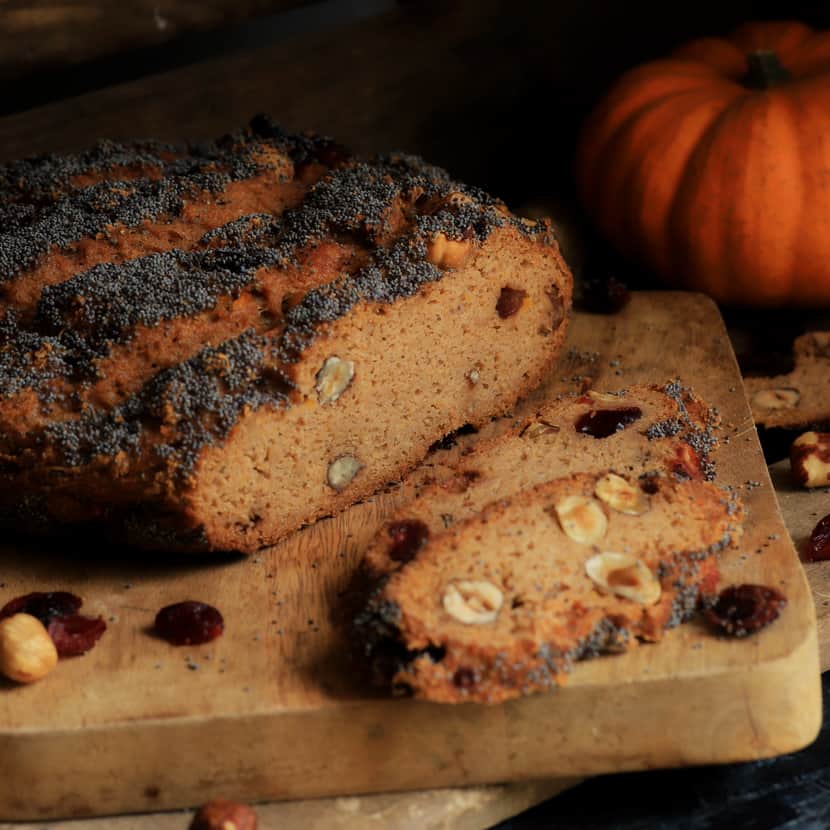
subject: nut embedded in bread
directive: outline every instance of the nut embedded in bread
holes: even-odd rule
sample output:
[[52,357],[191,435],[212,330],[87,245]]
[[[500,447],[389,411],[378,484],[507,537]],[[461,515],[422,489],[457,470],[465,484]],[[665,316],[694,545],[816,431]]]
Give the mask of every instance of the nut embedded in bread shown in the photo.
[[[368,495],[417,464],[435,440],[466,423],[479,424],[508,409],[540,381],[563,345],[572,285],[548,226],[516,219],[496,200],[409,156],[387,156],[364,162],[347,156],[327,140],[289,136],[259,119],[246,131],[200,151],[173,150],[142,179],[142,165],[128,181],[112,181],[106,168],[92,184],[67,181],[56,201],[38,204],[0,242],[0,258],[15,264],[5,274],[0,359],[0,499],[5,523],[36,530],[95,519],[137,545],[188,550],[229,549],[251,551]],[[522,295],[504,315],[504,290]]]

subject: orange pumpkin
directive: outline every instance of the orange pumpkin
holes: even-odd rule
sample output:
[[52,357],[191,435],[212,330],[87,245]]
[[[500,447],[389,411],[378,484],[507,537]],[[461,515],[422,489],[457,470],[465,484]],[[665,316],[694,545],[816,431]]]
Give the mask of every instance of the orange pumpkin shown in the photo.
[[706,292],[721,302],[761,306],[830,304],[830,33],[817,33],[799,22],[746,23],[729,39],[702,38],[677,49],[669,58],[646,64],[625,74],[610,91],[584,127],[577,159],[578,186],[586,208],[602,230],[622,252],[650,267],[669,284]]

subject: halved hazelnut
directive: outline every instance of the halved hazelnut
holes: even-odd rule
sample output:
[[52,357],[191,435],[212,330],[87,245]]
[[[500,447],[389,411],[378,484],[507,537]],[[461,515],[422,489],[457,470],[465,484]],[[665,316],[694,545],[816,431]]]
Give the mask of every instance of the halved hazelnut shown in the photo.
[[503,602],[503,595],[501,590],[490,582],[482,580],[459,580],[447,585],[442,598],[442,604],[446,612],[459,622],[466,624],[486,624],[494,621],[497,617]]
[[800,391],[794,388],[776,388],[762,390],[756,393],[753,397],[752,402],[754,406],[760,409],[771,410],[788,409],[797,406],[800,400]]
[[561,431],[559,426],[540,419],[529,424],[521,431],[520,435],[533,441],[537,441],[544,436],[555,434]]
[[428,261],[437,267],[444,269],[457,268],[463,265],[469,256],[473,246],[469,239],[461,240],[451,240],[443,233],[439,232],[435,234],[428,247],[427,257]]
[[336,402],[352,381],[354,376],[354,361],[344,360],[334,356],[330,356],[325,361],[316,376],[316,390],[320,404],[328,404]]
[[446,206],[459,207],[464,207],[475,204],[475,200],[470,196],[458,191],[453,191],[446,197],[445,202]]
[[604,552],[589,558],[584,566],[588,577],[602,590],[644,605],[652,605],[659,601],[662,591],[659,580],[643,562],[631,555],[613,552]]
[[646,493],[638,486],[631,483],[624,478],[613,473],[608,473],[599,479],[595,487],[596,496],[614,510],[629,515],[642,515],[650,509],[650,502]]
[[622,399],[622,395],[616,395],[609,393],[605,393],[592,390],[588,390],[586,394],[592,399],[598,402],[608,403],[616,405],[620,404]]
[[801,435],[793,442],[790,452],[790,459],[793,476],[800,485],[808,488],[830,486],[830,433],[819,433],[812,430]]
[[813,332],[804,336],[805,344],[804,352],[808,355],[819,358],[826,358],[830,357],[830,332]]
[[339,491],[343,489],[352,481],[363,466],[359,460],[353,455],[343,455],[334,460],[329,466],[327,472],[327,483],[334,489]]
[[600,504],[593,498],[576,495],[565,498],[555,505],[555,510],[561,526],[566,535],[574,541],[584,544],[594,544],[603,538],[607,530],[608,522],[606,514]]

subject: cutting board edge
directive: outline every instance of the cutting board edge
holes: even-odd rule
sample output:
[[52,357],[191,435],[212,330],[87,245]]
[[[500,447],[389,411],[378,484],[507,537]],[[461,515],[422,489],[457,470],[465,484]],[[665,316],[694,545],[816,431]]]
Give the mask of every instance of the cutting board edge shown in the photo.
[[[569,776],[757,760],[800,750],[814,741],[821,725],[821,695],[816,628],[812,627],[787,656],[759,663],[748,673],[745,665],[717,674],[690,676],[685,684],[686,697],[698,700],[697,710],[682,729],[669,736],[655,734],[655,745],[645,738],[622,754],[618,746],[605,753],[604,736],[616,734],[618,743],[637,733],[637,724],[662,707],[669,707],[655,723],[673,715],[676,724],[677,680],[645,678],[617,687],[616,722],[597,721],[593,727],[599,736],[595,754],[581,752],[581,764],[574,766],[566,756],[552,755],[537,727],[544,717],[547,735],[565,729],[574,716],[563,709],[601,708],[608,687],[577,688],[574,703],[559,707],[557,723],[550,716],[551,695],[539,695],[492,708],[473,704],[451,707],[456,721],[450,732],[467,723],[466,752],[451,740],[436,764],[411,771],[411,785],[402,785],[398,777],[385,786],[382,765],[417,767],[422,759],[401,757],[390,749],[407,745],[392,733],[385,749],[377,706],[345,706],[356,729],[363,732],[371,754],[383,757],[383,764],[352,765],[328,775],[318,775],[316,785],[309,788],[308,765],[285,766],[277,741],[261,741],[263,736],[283,731],[287,721],[294,721],[291,731],[318,747],[312,731],[317,727],[321,741],[328,735],[331,753],[338,754],[332,725],[343,717],[343,707],[332,707],[325,719],[319,710],[294,710],[277,719],[261,713],[217,718],[209,740],[196,718],[138,723],[38,735],[30,733],[0,734],[2,756],[22,761],[36,778],[51,772],[42,768],[41,740],[65,742],[64,756],[89,754],[101,765],[122,752],[125,745],[166,747],[154,761],[145,753],[131,782],[120,781],[101,794],[94,809],[88,802],[71,803],[75,789],[63,770],[65,796],[52,806],[18,796],[30,790],[19,774],[7,793],[0,781],[0,821],[40,820],[191,807],[202,803],[207,788],[212,795],[254,800],[284,800],[516,782],[533,778]],[[203,765],[190,765],[188,788],[177,769],[176,796],[168,798],[157,774],[165,764],[175,765],[176,745],[203,748]],[[401,701],[385,701],[380,710],[398,723],[420,721],[411,732],[426,735],[434,704],[415,701],[401,713]],[[476,770],[475,755],[487,752],[487,736],[512,731],[497,774],[493,774],[492,759]],[[712,705],[724,696],[723,684],[734,692],[735,706],[712,720]],[[258,778],[239,785],[239,769],[276,770],[269,782]],[[478,726],[469,722],[471,712],[492,721],[477,739]],[[226,736],[220,743],[222,764],[217,768],[215,731]],[[716,743],[693,739],[708,730],[717,738]],[[344,748],[355,744],[355,734],[341,738]],[[224,782],[222,768],[237,771]],[[35,813],[30,803],[42,804]],[[78,778],[89,773],[79,769]]]

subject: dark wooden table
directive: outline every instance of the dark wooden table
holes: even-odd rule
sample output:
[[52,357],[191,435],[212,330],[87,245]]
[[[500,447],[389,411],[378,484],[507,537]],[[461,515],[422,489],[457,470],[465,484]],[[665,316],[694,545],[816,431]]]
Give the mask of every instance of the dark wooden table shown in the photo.
[[818,740],[806,750],[774,759],[752,763],[604,776],[585,781],[577,787],[497,825],[497,830],[526,830],[548,826],[557,830],[716,830],[729,827],[738,830],[826,830],[830,825],[830,789],[827,782],[830,769],[830,672],[823,674],[824,724]]

